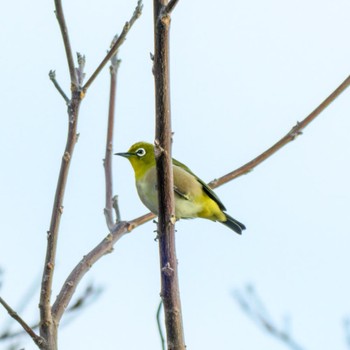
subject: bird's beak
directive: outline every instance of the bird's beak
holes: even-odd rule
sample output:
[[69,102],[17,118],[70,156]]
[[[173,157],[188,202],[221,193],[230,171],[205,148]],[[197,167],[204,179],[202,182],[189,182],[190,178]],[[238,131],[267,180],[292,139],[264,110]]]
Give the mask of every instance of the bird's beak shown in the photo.
[[121,156],[127,158],[128,158],[133,155],[133,153],[127,152],[122,152],[120,153],[115,153],[115,155]]

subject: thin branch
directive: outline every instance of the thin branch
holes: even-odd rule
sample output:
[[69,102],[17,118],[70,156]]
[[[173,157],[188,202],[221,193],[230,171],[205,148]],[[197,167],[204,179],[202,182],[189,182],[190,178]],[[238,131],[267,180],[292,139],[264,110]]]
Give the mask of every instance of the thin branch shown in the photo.
[[65,93],[61,87],[58,83],[56,79],[56,72],[54,70],[50,70],[49,73],[49,77],[53,84],[65,101],[68,106],[70,102],[70,101],[68,97]]
[[[95,298],[101,293],[101,289],[96,289],[93,285],[89,285],[83,292],[65,312],[67,314],[75,314],[80,311],[87,306],[88,300],[95,296]],[[11,332],[9,330],[3,331],[0,335],[0,340],[6,340],[18,337],[26,333],[26,330],[20,329],[22,330]],[[40,327],[40,322],[36,322],[29,327],[34,330]],[[65,319],[63,326],[67,326],[67,319]]]
[[[33,298],[37,291],[38,287],[38,283],[40,283],[41,276],[41,272],[40,271],[40,275],[32,279],[32,283],[21,298],[21,302],[16,305],[17,314],[18,313],[22,314],[29,304],[29,303]],[[7,334],[9,334],[14,320],[10,318],[6,321],[8,322],[4,324],[3,329],[0,335],[0,339],[2,339],[2,335]],[[31,327],[32,329],[35,327]]]
[[77,55],[78,66],[76,69],[76,73],[78,81],[79,86],[82,86],[86,75],[84,71],[86,62],[86,57],[78,52]]
[[41,286],[40,300],[39,304],[41,324],[40,330],[40,334],[47,342],[48,349],[57,349],[57,329],[58,325],[52,317],[51,308],[51,300],[53,277],[57,246],[58,235],[60,222],[63,211],[63,202],[66,186],[70,164],[77,139],[77,126],[79,109],[81,101],[81,94],[79,90],[74,90],[72,93],[72,99],[68,109],[68,132],[66,144],[62,159],[60,171],[57,184],[50,225],[50,228],[47,235],[47,246],[45,262]]
[[183,350],[186,348],[185,344],[183,327],[176,252],[175,239],[175,207],[171,150],[172,132],[171,128],[169,62],[169,44],[170,14],[164,13],[165,7],[168,2],[163,0],[153,0],[154,14],[154,54],[153,69],[155,85],[156,126],[155,141],[155,153],[157,173],[158,203],[158,223],[157,228],[159,247],[161,282],[161,296],[164,308],[167,340],[167,346],[168,350]]
[[150,213],[145,214],[139,217],[129,221],[128,222],[133,229],[146,223],[150,221],[156,217],[156,215],[150,212]]
[[[108,121],[106,143],[105,157],[104,161],[105,177],[106,194],[105,195],[105,207],[104,211],[106,219],[107,226],[112,233],[115,225],[113,218],[113,207],[117,206],[116,207],[115,212],[118,213],[117,222],[120,220],[119,213],[119,209],[118,205],[117,198],[113,197],[113,180],[112,168],[113,146],[114,125],[115,117],[115,111],[117,84],[117,75],[119,66],[121,61],[117,57],[117,51],[114,56],[113,55],[111,59],[110,74],[110,89],[109,104]],[[118,37],[114,37],[114,41],[117,41]],[[112,42],[112,47],[114,44]]]
[[156,317],[158,330],[159,335],[161,340],[162,350],[166,350],[165,345],[165,339],[164,337],[162,328],[160,318],[161,316],[162,302],[161,300],[157,309]]
[[119,48],[123,43],[124,42],[129,31],[137,19],[141,16],[142,12],[143,5],[141,0],[138,0],[138,2],[133,14],[131,18],[128,22],[126,22],[120,35],[113,46],[91,76],[83,87],[83,92],[87,92],[86,91],[90,86],[104,67],[108,62],[115,54]]
[[121,217],[120,212],[118,200],[118,195],[114,195],[116,196],[113,196],[112,200],[113,204],[112,204],[115,214],[115,218],[116,216],[115,222],[117,223],[121,221]]
[[67,28],[62,6],[61,0],[55,0],[55,12],[60,28],[65,48],[66,56],[70,74],[71,85],[77,87],[77,78],[75,73],[75,69],[73,57]]
[[242,309],[260,328],[280,341],[293,350],[304,350],[292,337],[290,333],[276,326],[272,321],[270,317],[267,317],[266,309],[262,301],[252,287],[253,286],[247,286],[246,291],[242,293],[242,292],[237,291],[233,294],[236,300]]
[[167,14],[171,14],[171,13],[174,9],[178,3],[180,1],[178,0],[170,0],[166,6],[165,5],[164,13]]
[[125,234],[132,230],[128,222],[120,222],[112,233],[108,234],[99,244],[86,255],[82,259],[71,272],[60,291],[52,307],[52,312],[53,318],[58,324],[73,295],[79,283],[83,277],[89,270],[94,263],[106,254],[112,252],[114,244]]
[[209,187],[215,188],[220,186],[236,178],[249,172],[258,165],[271,156],[283,147],[288,143],[292,141],[298,136],[302,134],[302,130],[307,126],[318,116],[340,95],[349,87],[350,83],[350,76],[348,76],[331,94],[302,121],[297,123],[286,135],[271,147],[260,155],[249,162],[245,164],[239,168],[209,183]]
[[16,320],[33,340],[38,347],[41,348],[45,342],[45,340],[34,332],[32,329],[9,305],[0,297],[0,302],[7,311],[12,318]]

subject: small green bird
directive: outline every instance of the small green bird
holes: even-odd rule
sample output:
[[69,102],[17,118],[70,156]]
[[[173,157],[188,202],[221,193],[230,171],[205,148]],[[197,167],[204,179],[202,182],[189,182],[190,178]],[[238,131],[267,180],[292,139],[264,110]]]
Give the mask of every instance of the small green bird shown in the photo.
[[[210,187],[193,173],[188,167],[176,160],[172,158],[173,168],[174,191],[175,201],[175,215],[177,219],[184,218],[194,218],[198,217],[220,222],[227,226],[239,234],[245,229],[244,225],[224,212],[226,209],[217,196]],[[156,170],[156,163],[153,145],[145,142],[138,142],[131,146],[128,152],[115,154],[127,158],[130,162],[134,170],[137,190],[140,198],[144,205],[152,212],[157,215],[158,211],[157,177]]]

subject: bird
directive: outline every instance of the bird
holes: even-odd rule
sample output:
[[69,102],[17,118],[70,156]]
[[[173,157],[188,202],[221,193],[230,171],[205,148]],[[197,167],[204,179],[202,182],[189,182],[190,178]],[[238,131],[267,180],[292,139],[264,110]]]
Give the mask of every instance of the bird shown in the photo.
[[[185,165],[175,159],[172,159],[175,208],[175,213],[176,219],[202,218],[220,222],[239,234],[246,229],[245,225],[235,219],[225,212],[226,208],[212,189],[202,180],[197,176]],[[121,156],[127,158],[130,162],[134,170],[136,186],[139,197],[145,206],[154,214],[158,216],[158,204],[157,181],[156,163],[154,149],[154,145],[146,142],[137,142],[131,146],[127,152],[115,153],[115,155]]]

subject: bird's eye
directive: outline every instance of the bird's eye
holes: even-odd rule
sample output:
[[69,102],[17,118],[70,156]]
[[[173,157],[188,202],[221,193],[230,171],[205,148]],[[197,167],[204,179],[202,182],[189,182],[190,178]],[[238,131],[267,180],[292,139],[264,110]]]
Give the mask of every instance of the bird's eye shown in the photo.
[[146,152],[144,148],[140,148],[138,149],[137,149],[135,153],[136,153],[137,156],[142,157],[146,154]]

